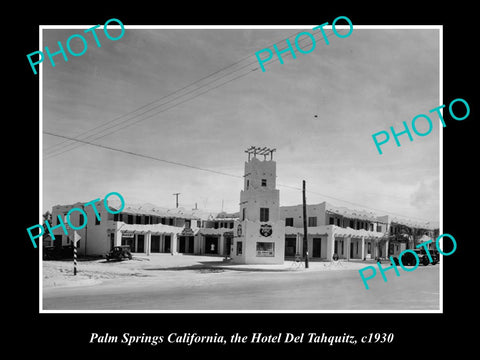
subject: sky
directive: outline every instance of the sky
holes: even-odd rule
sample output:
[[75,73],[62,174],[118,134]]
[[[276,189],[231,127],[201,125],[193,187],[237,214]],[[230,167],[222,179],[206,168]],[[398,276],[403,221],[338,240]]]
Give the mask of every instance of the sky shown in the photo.
[[[312,27],[275,29],[132,29],[127,25],[124,36],[115,42],[107,39],[100,27],[97,32],[101,47],[97,47],[93,39],[87,36],[88,48],[83,56],[74,57],[67,53],[69,62],[57,55],[55,68],[46,60],[42,66],[43,88],[43,131],[73,138],[91,129],[86,140],[105,147],[83,144],[72,146],[64,138],[43,134],[43,211],[57,204],[67,204],[101,198],[113,191],[121,193],[127,203],[149,203],[166,207],[175,207],[175,193],[179,193],[180,207],[238,212],[246,149],[252,145],[274,148],[281,205],[295,205],[302,203],[302,179],[307,183],[307,203],[312,204],[326,201],[334,205],[375,211],[378,215],[395,214],[418,220],[439,221],[439,119],[432,115],[433,130],[428,136],[420,137],[414,134],[412,143],[405,134],[399,137],[402,146],[397,147],[393,139],[382,147],[383,154],[379,156],[371,134],[394,127],[400,133],[403,121],[410,125],[413,117],[439,106],[439,29],[373,29],[355,28],[349,37],[341,38],[326,30],[330,44],[326,44]],[[283,65],[278,60],[264,63],[265,73],[260,70],[254,53],[278,43],[279,48],[286,46],[284,39],[305,30],[317,36],[315,49],[307,54],[296,53],[296,59],[285,55]],[[43,29],[43,45],[55,50],[72,35],[82,33],[84,29]],[[107,149],[105,146],[169,161],[164,162]],[[82,52],[81,42],[71,41],[72,51]],[[428,128],[425,122],[418,121],[418,129],[423,132]],[[110,29],[111,36],[117,36],[121,30]],[[304,45],[308,50],[310,42],[304,35]],[[180,166],[168,162],[186,164],[197,168]],[[211,169],[217,173],[197,169]]]

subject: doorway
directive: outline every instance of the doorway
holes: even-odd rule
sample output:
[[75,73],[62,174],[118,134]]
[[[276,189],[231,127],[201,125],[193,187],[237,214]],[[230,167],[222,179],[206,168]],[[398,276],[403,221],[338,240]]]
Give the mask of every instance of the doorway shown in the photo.
[[170,253],[171,251],[171,236],[169,235],[165,235],[164,240],[164,252],[166,253]]
[[321,238],[313,238],[313,242],[312,257],[320,258],[321,256]]
[[217,254],[218,252],[218,237],[212,236],[206,236],[205,239],[205,254]]
[[296,238],[286,238],[285,243],[285,256],[292,257],[294,257],[296,254]]

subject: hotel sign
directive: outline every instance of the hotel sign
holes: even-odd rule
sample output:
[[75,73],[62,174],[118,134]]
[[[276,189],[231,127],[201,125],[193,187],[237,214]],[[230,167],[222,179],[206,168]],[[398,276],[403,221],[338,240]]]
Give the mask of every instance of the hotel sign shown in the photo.
[[268,237],[272,235],[272,226],[268,224],[264,224],[260,226],[260,234],[265,237]]
[[122,234],[122,238],[132,238],[134,237],[134,233],[132,232],[123,232]]
[[183,236],[194,236],[194,231],[190,228],[184,228],[181,233],[180,235]]

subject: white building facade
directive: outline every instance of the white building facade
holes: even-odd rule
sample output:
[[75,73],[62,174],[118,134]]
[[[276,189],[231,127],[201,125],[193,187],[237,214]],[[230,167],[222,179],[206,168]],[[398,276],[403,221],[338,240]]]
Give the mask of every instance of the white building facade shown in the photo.
[[[240,194],[240,206],[239,219],[235,223],[235,236],[230,256],[235,263],[248,264],[280,264],[284,263],[285,229],[285,223],[280,217],[279,192],[276,188],[276,163],[273,159],[273,150],[265,148],[261,149],[253,147],[247,150],[249,160],[245,162],[244,187]],[[259,160],[259,156],[264,156],[263,160]],[[265,158],[270,155],[270,161]]]
[[[87,203],[54,206],[52,210],[52,224],[54,237],[53,246],[69,246],[76,232],[81,238],[77,245],[78,255],[105,255],[116,245],[129,245],[132,252],[147,255],[157,253],[211,255],[224,256],[239,264],[282,264],[285,260],[303,256],[304,245],[303,206],[299,205],[280,207],[280,194],[276,186],[276,163],[273,159],[274,149],[252,147],[247,149],[248,159],[244,165],[244,187],[240,194],[239,213],[231,214],[224,213],[216,214],[197,209],[187,210],[180,208],[171,209],[158,207],[151,204],[133,205],[126,204],[121,213],[113,214],[105,209],[103,199],[95,203],[101,221],[97,218],[93,207]],[[405,249],[414,248],[418,243],[438,236],[438,228],[428,223],[419,223],[386,215],[380,216],[364,210],[354,210],[324,202],[307,206],[307,251],[310,259],[329,261],[333,259],[364,260],[386,259],[390,256],[396,256]],[[87,220],[80,211],[71,212],[70,223],[75,227],[79,227],[86,221],[86,225],[80,230],[74,230],[68,224],[66,217],[68,212],[74,208],[82,209],[87,214]],[[120,204],[109,201],[108,206],[114,212],[120,208]],[[59,217],[64,221],[65,231],[60,225]]]

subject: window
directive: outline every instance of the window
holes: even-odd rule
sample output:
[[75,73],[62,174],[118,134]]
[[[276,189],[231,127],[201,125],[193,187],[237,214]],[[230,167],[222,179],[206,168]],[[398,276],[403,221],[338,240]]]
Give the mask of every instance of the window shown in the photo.
[[267,179],[262,179],[261,181],[261,185],[262,187],[266,187],[267,185]]
[[114,221],[119,221],[119,215],[121,214],[114,214]]
[[248,191],[249,187],[249,181],[247,178],[246,183],[246,188]]
[[370,223],[370,231],[373,231],[374,225],[373,227],[373,223]]
[[243,208],[242,211],[242,220],[245,220],[245,208]]
[[337,226],[341,227],[340,226],[340,218],[337,218]]
[[332,225],[334,224],[334,219],[335,218],[331,217],[329,219],[329,224]]
[[100,223],[100,219],[99,221],[98,216],[95,216],[95,225],[99,225]]
[[83,225],[85,220],[83,214],[79,214],[79,224],[78,224],[80,228],[82,225]]
[[292,226],[293,228],[293,218],[286,218],[285,221],[285,225],[288,226]]
[[135,224],[141,224],[141,216],[139,215],[136,216]]
[[377,224],[377,232],[382,232],[382,226],[379,224]]
[[261,222],[265,222],[269,221],[269,208],[260,208],[260,220]]
[[317,217],[308,217],[308,225],[309,227],[313,227],[317,226]]
[[234,223],[232,222],[228,225],[230,225],[229,228],[232,229],[233,229],[234,225]]
[[354,229],[354,220],[350,220],[350,224],[349,227],[353,229]]
[[242,255],[242,243],[243,242],[239,241],[237,243],[237,256],[240,255]]
[[173,226],[174,224],[174,220],[175,219],[171,218],[169,220],[169,225]]
[[197,220],[197,227],[201,227],[201,220]]
[[185,220],[185,227],[186,229],[190,229],[191,227],[191,220]]
[[214,222],[214,229],[218,229],[219,225],[219,223],[218,222]]
[[256,245],[257,257],[275,257],[274,244],[273,242],[257,242]]
[[130,213],[127,217],[127,224],[133,224],[133,215],[130,215]]

